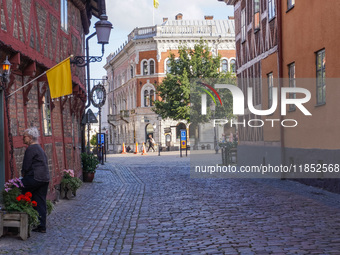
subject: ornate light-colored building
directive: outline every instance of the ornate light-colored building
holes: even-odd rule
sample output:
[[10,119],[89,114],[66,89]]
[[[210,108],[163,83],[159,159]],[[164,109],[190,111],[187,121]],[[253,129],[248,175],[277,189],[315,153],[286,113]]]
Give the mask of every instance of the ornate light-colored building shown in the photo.
[[[163,24],[135,29],[128,35],[128,41],[115,52],[109,55],[105,67],[108,78],[108,95],[106,103],[108,114],[107,121],[109,125],[108,136],[108,151],[115,153],[120,152],[123,144],[128,145],[133,149],[136,142],[140,144],[146,141],[149,134],[153,136],[157,143],[161,143],[163,149],[173,149],[179,146],[179,129],[188,128],[187,122],[160,119],[151,109],[157,97],[156,92],[157,86],[166,75],[170,51],[176,55],[180,44],[184,44],[191,48],[201,39],[207,41],[213,55],[221,54],[221,71],[230,71],[235,72],[236,63],[235,46],[234,19],[222,20],[214,20],[212,16],[205,16],[203,20],[182,20],[182,14],[178,14],[174,20],[163,19]],[[214,141],[205,140],[203,127],[199,132],[199,143],[212,146]]]

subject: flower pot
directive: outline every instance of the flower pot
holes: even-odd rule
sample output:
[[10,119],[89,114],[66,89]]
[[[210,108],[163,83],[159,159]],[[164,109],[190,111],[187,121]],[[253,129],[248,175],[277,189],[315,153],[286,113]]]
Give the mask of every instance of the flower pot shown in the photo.
[[15,227],[19,229],[19,234],[22,239],[25,240],[30,236],[30,228],[28,218],[28,214],[27,214],[23,212],[12,212],[0,211],[0,238],[4,233],[3,231],[4,227]]
[[86,182],[92,182],[94,178],[95,173],[93,172],[83,172],[83,181]]

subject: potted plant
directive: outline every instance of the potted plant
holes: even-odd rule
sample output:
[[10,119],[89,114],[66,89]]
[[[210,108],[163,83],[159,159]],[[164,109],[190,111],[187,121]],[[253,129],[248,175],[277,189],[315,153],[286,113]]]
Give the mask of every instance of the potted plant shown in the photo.
[[70,169],[66,170],[67,169],[63,170],[63,177],[61,181],[61,198],[66,197],[68,200],[71,196],[70,192],[71,193],[75,196],[76,196],[76,190],[81,186],[82,182],[80,179],[74,176],[74,171]]
[[83,174],[83,181],[86,182],[91,182],[93,181],[97,166],[99,163],[98,159],[92,154],[82,153],[81,155]]
[[[40,224],[38,212],[33,208],[37,206],[37,202],[31,200],[32,196],[31,192],[26,192],[25,194],[21,194],[20,188],[24,187],[20,179],[14,178],[5,183],[5,188],[2,192],[3,201],[4,209],[0,213],[0,218],[2,219],[3,227],[17,225],[20,229],[20,236],[25,240],[30,234],[30,230],[39,225]],[[16,222],[18,223],[13,223],[13,221]]]

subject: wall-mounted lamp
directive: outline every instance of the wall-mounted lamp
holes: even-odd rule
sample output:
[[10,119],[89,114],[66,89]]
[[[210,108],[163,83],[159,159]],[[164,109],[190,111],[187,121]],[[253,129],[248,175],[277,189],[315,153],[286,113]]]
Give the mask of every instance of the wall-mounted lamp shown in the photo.
[[1,64],[1,67],[2,73],[0,73],[1,80],[5,83],[9,82],[8,81],[8,78],[10,74],[11,64],[8,60],[8,56],[6,56],[6,60]]

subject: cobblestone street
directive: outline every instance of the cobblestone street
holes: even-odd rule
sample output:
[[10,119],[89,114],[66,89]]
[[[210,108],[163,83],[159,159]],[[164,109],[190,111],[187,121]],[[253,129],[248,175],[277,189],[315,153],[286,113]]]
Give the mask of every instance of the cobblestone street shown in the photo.
[[77,196],[69,200],[61,200],[48,218],[47,234],[33,233],[27,241],[23,241],[16,237],[8,236],[0,238],[0,254],[185,254],[340,254],[340,196],[291,181],[251,179],[192,179],[189,175],[189,157],[180,158],[177,152],[163,152],[160,157],[154,152],[145,156],[130,154],[108,156],[106,164],[99,167],[93,183],[85,183],[77,192]]

